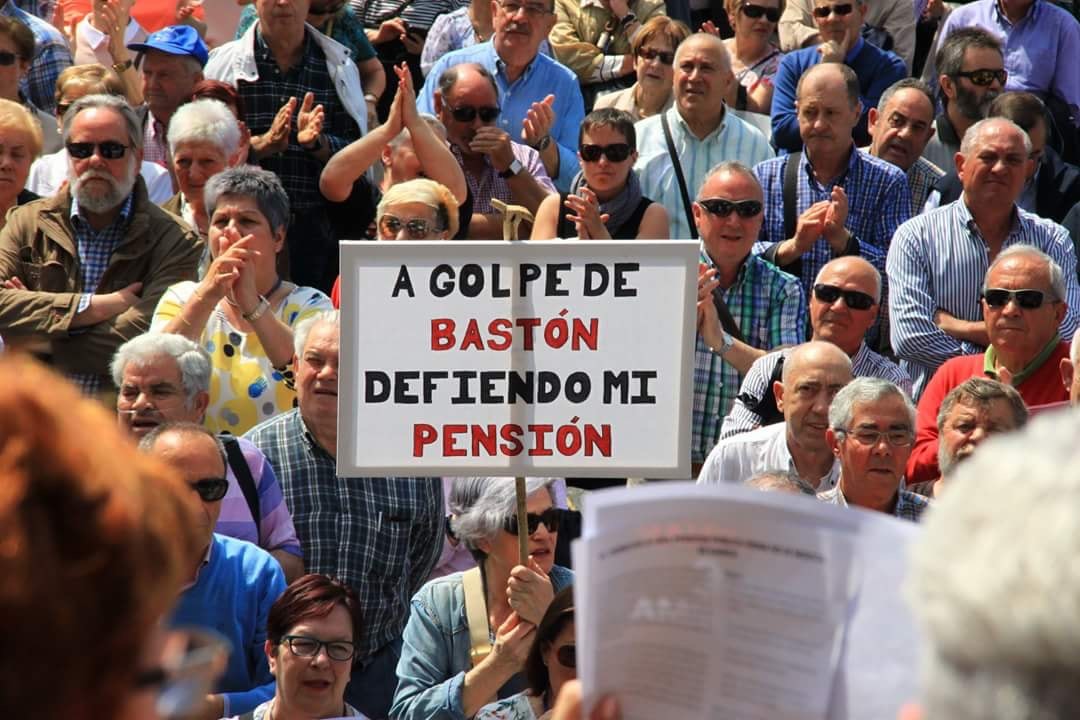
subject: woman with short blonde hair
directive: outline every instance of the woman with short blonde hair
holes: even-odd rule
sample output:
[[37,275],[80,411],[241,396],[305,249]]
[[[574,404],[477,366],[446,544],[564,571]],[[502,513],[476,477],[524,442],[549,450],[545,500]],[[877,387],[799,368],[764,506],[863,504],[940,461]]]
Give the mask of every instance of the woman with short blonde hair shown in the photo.
[[31,165],[40,153],[42,148],[42,130],[36,118],[21,104],[5,99],[0,99],[0,229],[5,224],[7,212],[14,206],[24,204],[39,197],[25,189]]
[[399,239],[430,240],[447,239],[454,236],[458,230],[457,202],[450,190],[440,183],[426,178],[420,178],[393,185],[383,195],[377,207],[376,220],[378,239],[383,240]]

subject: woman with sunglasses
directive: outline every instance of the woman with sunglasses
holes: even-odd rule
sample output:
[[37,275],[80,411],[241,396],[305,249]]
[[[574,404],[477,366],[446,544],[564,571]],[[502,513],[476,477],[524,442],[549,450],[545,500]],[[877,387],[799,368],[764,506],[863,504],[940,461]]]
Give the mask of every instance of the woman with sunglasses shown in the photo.
[[662,15],[651,18],[643,24],[631,43],[636,81],[630,88],[599,96],[594,105],[594,109],[614,108],[628,112],[634,121],[655,115],[671,107],[673,100],[673,67],[675,50],[690,34],[689,28],[680,21]]
[[383,194],[376,211],[377,236],[379,240],[445,240],[456,235],[458,225],[456,200],[450,190],[438,182],[423,177],[393,185]]
[[554,703],[565,683],[576,678],[576,657],[573,588],[568,587],[557,593],[537,629],[535,638],[525,664],[525,672],[529,686],[527,690],[482,708],[473,720],[549,720]]
[[[457,478],[454,482],[448,507],[452,530],[476,558],[480,570],[456,573],[427,582],[414,597],[410,617],[404,631],[402,653],[397,670],[399,681],[390,716],[398,720],[417,720],[436,717],[452,720],[472,718],[483,706],[526,689],[522,672],[537,629],[556,592],[572,584],[573,572],[553,563],[560,515],[553,503],[552,479],[528,479],[527,483],[529,565],[519,565],[515,484],[508,478]],[[479,637],[486,637],[492,645],[478,644],[473,654],[470,617],[485,627],[472,627]],[[465,589],[475,582],[475,593]]]
[[773,42],[778,22],[784,10],[784,0],[726,0],[725,7],[735,36],[724,41],[732,62],[732,69],[738,82],[735,88],[736,97],[731,99],[735,109],[765,114],[770,114],[773,91],[773,79],[779,67],[783,54]]
[[36,56],[36,46],[33,32],[24,24],[14,17],[0,16],[0,98],[12,101],[21,105],[36,118],[43,131],[42,143],[44,152],[52,153],[61,149],[63,145],[60,134],[52,117],[44,111],[38,108],[22,95],[20,84],[29,71],[33,60]]
[[557,238],[604,239],[655,239],[668,237],[668,216],[664,207],[643,196],[633,164],[637,158],[635,129],[631,116],[624,111],[609,108],[594,111],[585,118],[579,133],[579,157],[581,169],[572,182],[570,194],[549,195],[538,208],[531,238],[535,240]]

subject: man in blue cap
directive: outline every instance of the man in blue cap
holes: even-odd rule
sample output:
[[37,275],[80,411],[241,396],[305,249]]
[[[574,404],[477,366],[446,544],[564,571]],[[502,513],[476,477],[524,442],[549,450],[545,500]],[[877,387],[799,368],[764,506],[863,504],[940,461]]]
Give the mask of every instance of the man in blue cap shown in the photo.
[[168,167],[170,158],[166,134],[170,119],[179,106],[190,100],[195,85],[203,79],[203,68],[209,56],[208,47],[194,28],[187,25],[173,25],[153,33],[143,42],[128,45],[128,49],[140,53],[135,62],[142,68],[143,82],[143,93],[150,116],[146,124],[144,140],[144,160]]

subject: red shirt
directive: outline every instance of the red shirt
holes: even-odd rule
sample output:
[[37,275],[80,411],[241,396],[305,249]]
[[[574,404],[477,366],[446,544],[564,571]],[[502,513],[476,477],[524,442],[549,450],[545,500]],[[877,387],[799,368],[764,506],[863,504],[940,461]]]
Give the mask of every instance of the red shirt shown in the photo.
[[[149,34],[168,26],[177,24],[176,16],[177,0],[138,0],[132,8],[131,15]],[[63,32],[91,12],[91,0],[58,0],[52,23]],[[193,16],[201,21],[203,17],[202,7],[197,7]],[[217,2],[223,2],[227,0],[211,0]]]

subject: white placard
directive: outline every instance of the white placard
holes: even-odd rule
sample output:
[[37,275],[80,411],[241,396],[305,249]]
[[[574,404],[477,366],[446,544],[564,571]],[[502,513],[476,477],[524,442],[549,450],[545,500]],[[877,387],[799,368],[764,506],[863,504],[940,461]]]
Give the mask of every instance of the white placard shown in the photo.
[[698,243],[686,241],[404,242],[343,242],[341,257],[342,316],[339,403],[338,473],[342,476],[421,475],[610,476],[688,477]]

